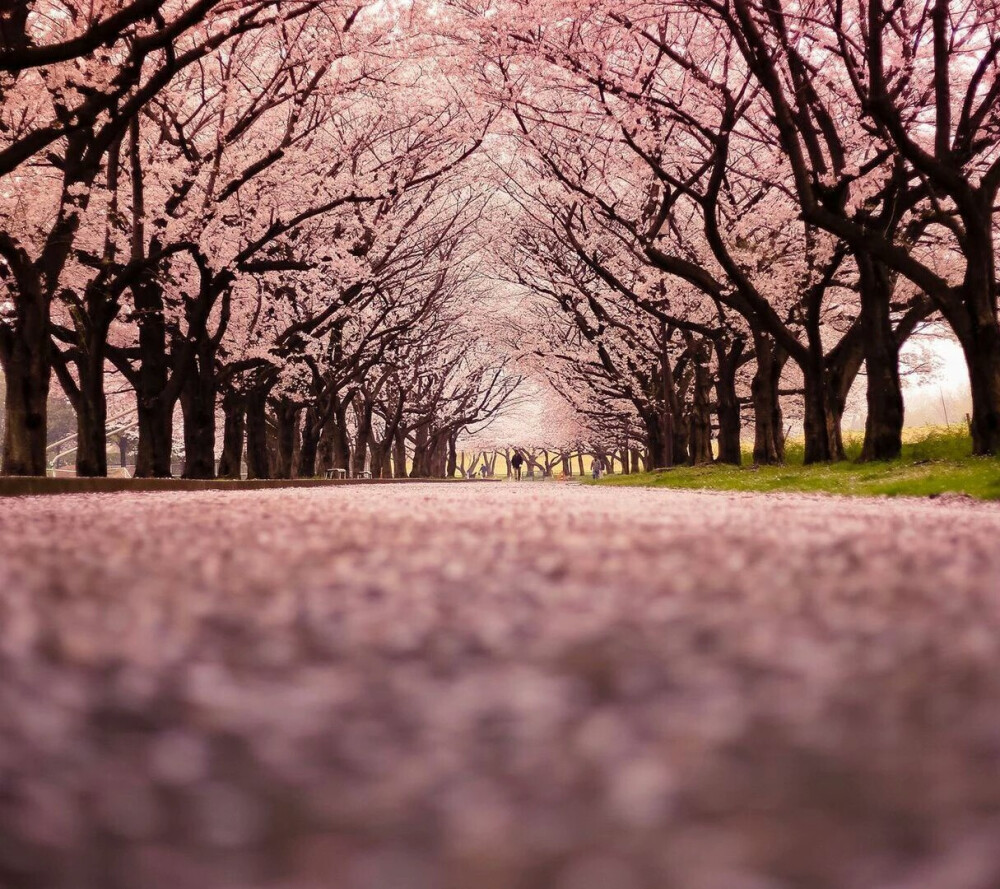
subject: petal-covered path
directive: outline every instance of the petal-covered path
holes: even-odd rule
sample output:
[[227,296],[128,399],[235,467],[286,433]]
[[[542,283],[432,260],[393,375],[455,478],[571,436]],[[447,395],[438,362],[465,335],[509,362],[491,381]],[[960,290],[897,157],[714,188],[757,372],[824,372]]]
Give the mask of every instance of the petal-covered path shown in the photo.
[[120,494],[9,499],[0,503],[0,886],[81,889],[779,889],[988,889],[1000,884],[1000,508],[986,504],[728,495],[506,483],[361,487],[242,493]]

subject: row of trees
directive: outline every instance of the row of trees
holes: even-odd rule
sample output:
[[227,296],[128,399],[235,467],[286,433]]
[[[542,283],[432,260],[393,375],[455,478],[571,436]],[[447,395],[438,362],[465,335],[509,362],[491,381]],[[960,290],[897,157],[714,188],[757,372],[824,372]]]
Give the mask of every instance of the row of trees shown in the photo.
[[[489,420],[509,398],[519,380],[508,359],[462,319],[476,288],[477,223],[485,204],[469,165],[491,122],[490,110],[465,102],[435,50],[385,5],[333,0],[102,0],[82,6],[60,0],[23,0],[0,8],[0,361],[6,380],[3,473],[35,475],[46,472],[47,399],[55,377],[77,416],[76,472],[90,476],[107,474],[107,380],[112,374],[134,392],[137,427],[136,475],[168,476],[176,438],[182,440],[184,475],[201,479],[216,474],[217,412],[222,414],[221,475],[238,476],[244,461],[252,477],[313,475],[319,464],[369,466],[374,474],[443,474],[463,430]],[[173,429],[179,406],[183,430]]]
[[463,19],[481,50],[484,88],[514,119],[503,161],[508,176],[512,238],[506,263],[506,277],[533,295],[533,352],[545,374],[608,436],[644,440],[654,466],[713,459],[712,435],[718,460],[739,463],[742,405],[752,406],[755,461],[783,460],[784,411],[790,405],[803,421],[807,462],[843,459],[841,421],[850,387],[863,369],[867,404],[864,459],[889,459],[900,454],[903,418],[899,349],[926,322],[945,323],[963,347],[971,381],[973,446],[978,455],[1000,451],[1000,356],[994,239],[1000,170],[1000,19],[994,5],[964,0],[884,3],[880,0],[645,0],[488,3]]
[[497,417],[527,372],[561,394],[576,414],[543,439],[640,453],[649,465],[740,459],[741,436],[751,416],[756,462],[781,461],[788,414],[801,416],[808,462],[843,458],[841,425],[848,394],[863,373],[867,406],[864,458],[888,459],[900,451],[903,416],[900,349],[925,324],[943,325],[959,340],[969,367],[975,453],[1000,450],[1000,354],[993,228],[1000,175],[1000,16],[980,0],[627,0],[458,0],[396,4],[358,0],[130,0],[20,0],[0,7],[0,359],[6,382],[3,472],[44,473],[48,394],[54,378],[72,403],[78,422],[77,470],[88,476],[106,472],[108,378],[135,395],[138,475],[167,475],[178,439],[189,477],[223,474],[287,475],[331,465],[427,475],[454,471],[462,437]]

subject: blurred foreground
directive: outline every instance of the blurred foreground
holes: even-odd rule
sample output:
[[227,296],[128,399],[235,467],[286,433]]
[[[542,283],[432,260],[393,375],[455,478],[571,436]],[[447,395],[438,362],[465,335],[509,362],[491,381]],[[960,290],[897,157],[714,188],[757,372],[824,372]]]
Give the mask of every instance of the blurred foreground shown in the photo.
[[268,492],[80,495],[6,500],[0,518],[0,886],[76,889],[747,889],[989,889],[1000,879],[1000,508],[958,500],[881,501],[508,484],[332,488]]

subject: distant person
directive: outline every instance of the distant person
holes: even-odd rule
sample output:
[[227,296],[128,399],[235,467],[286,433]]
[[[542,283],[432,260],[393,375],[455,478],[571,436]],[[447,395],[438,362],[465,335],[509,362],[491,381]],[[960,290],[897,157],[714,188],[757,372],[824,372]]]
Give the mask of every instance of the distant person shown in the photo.
[[488,466],[484,464],[480,469],[481,478],[485,479],[489,476],[489,471]]
[[522,472],[522,468],[524,464],[524,460],[520,452],[516,451],[511,460],[511,466],[516,480],[521,480]]
[[594,457],[592,463],[592,476],[594,480],[599,480],[601,477],[604,470],[604,465],[602,459],[599,457]]

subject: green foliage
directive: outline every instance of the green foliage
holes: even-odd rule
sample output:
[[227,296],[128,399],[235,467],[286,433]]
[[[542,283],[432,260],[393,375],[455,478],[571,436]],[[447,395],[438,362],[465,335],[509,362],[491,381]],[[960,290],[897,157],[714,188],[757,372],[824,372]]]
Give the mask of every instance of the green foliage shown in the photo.
[[789,442],[787,464],[780,466],[720,466],[682,467],[638,475],[609,477],[597,484],[767,492],[772,491],[822,492],[847,495],[930,496],[945,493],[959,493],[983,499],[1000,499],[1000,458],[971,456],[971,440],[965,430],[938,430],[925,431],[917,438],[904,444],[903,455],[899,460],[883,463],[856,463],[861,447],[860,439],[845,442],[845,448],[852,459],[838,463],[807,466],[802,465],[802,445]]

